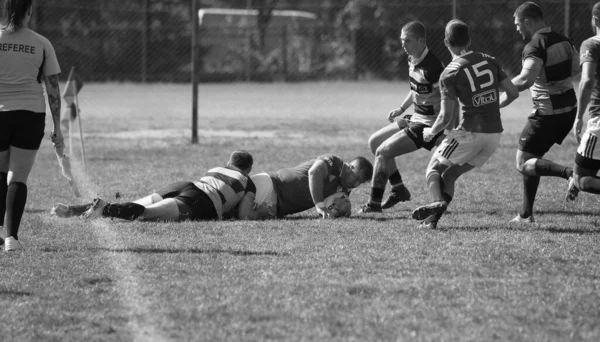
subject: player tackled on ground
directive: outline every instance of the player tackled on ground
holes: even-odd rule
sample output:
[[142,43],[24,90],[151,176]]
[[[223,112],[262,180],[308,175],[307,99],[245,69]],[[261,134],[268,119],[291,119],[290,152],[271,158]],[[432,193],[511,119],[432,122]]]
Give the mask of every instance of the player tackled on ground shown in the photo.
[[[441,112],[432,127],[424,130],[424,140],[430,141],[451,124],[455,117],[457,101],[462,105],[462,113],[459,125],[448,134],[432,157],[427,170],[427,183],[434,200],[431,204],[415,209],[412,214],[414,219],[422,220],[422,227],[436,228],[438,222],[454,195],[455,182],[460,176],[476,167],[480,167],[488,160],[498,147],[503,129],[499,109],[509,104],[518,97],[518,91],[493,57],[477,52],[469,51],[470,37],[468,25],[459,20],[453,20],[446,25],[444,41],[453,58],[452,62],[445,68],[440,78],[441,104]],[[507,92],[501,102],[499,94],[501,90]]]
[[[594,5],[592,11],[592,22],[596,35],[584,41],[581,46],[580,51],[581,55],[580,62],[582,73],[579,87],[577,115],[574,127],[574,131],[577,142],[580,143],[576,154],[573,178],[569,183],[569,189],[574,186],[583,191],[595,194],[600,194],[600,179],[597,175],[600,168],[600,150],[597,144],[597,140],[600,135],[600,83],[596,76],[600,69],[600,2]],[[589,118],[586,131],[581,139],[581,132],[583,124],[582,118],[589,104]]]
[[217,167],[209,170],[199,181],[191,182],[187,181],[175,182],[170,184],[150,195],[132,202],[122,203],[108,203],[101,199],[95,199],[91,204],[67,206],[63,204],[56,205],[52,210],[52,214],[60,217],[81,216],[86,219],[92,219],[100,216],[130,220],[159,221],[210,220],[222,219],[223,215],[236,208],[238,217],[246,219],[253,219],[262,214],[262,208],[253,209],[256,191],[255,186],[249,175],[253,165],[253,156],[246,151],[240,150],[232,153],[226,167]]
[[[579,73],[578,63],[579,59],[578,52],[567,38],[552,30],[545,24],[540,7],[533,2],[526,2],[517,8],[514,14],[514,20],[517,30],[528,43],[524,48],[522,58],[522,71],[512,81],[520,91],[530,88],[533,102],[533,111],[519,138],[519,145],[516,157],[516,167],[523,176],[524,197],[521,212],[512,220],[510,224],[534,224],[533,207],[541,176],[561,177],[567,180],[572,176],[572,168],[542,158],[554,144],[561,144],[573,127],[577,110],[577,101],[571,78]],[[567,197],[568,200],[574,200],[578,191],[574,186]]]
[[285,168],[274,172],[262,173],[252,176],[252,180],[256,185],[256,206],[261,207],[267,205],[272,209],[268,215],[259,215],[264,218],[279,218],[284,216],[301,212],[314,207],[323,218],[336,217],[325,205],[324,199],[338,192],[344,192],[349,194],[350,190],[371,179],[373,171],[373,165],[363,157],[358,157],[345,164],[340,157],[330,154],[326,154],[291,168]]
[[[387,119],[392,123],[373,134],[369,139],[369,146],[375,157],[371,193],[369,201],[360,208],[359,213],[382,212],[382,209],[387,209],[400,202],[410,200],[410,193],[404,184],[395,161],[395,157],[415,151],[421,148],[430,150],[435,146],[437,138],[427,142],[423,140],[423,129],[432,125],[440,111],[440,96],[438,84],[439,77],[444,68],[440,60],[426,47],[426,29],[422,23],[414,21],[405,25],[401,31],[401,39],[404,49],[408,55],[410,84],[411,90],[399,108],[390,112]],[[403,114],[410,105],[414,105],[414,112],[409,121],[405,117],[397,122],[393,119]],[[391,192],[386,201],[381,204],[386,184],[389,179],[391,186]]]

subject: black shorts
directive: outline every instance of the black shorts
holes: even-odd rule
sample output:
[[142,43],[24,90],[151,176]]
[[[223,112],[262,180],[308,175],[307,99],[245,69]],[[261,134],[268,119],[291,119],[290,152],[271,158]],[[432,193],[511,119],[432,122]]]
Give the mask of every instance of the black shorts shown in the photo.
[[415,122],[410,122],[404,130],[407,136],[410,137],[418,148],[423,148],[428,150],[432,150],[436,145],[437,139],[444,133],[442,132],[438,133],[432,140],[428,142],[424,141],[423,136],[423,131],[425,128],[429,128],[431,127],[423,123]]
[[593,159],[589,158],[583,156],[578,153],[576,153],[575,162],[577,165],[583,168],[597,171],[600,170],[600,160]]
[[560,145],[568,134],[571,132],[576,116],[577,107],[565,114],[547,115],[537,115],[537,112],[529,116],[528,120],[519,138],[519,150],[533,154],[538,156],[542,156],[549,151],[554,144]]
[[185,205],[186,206],[181,206],[179,202],[180,220],[216,220],[219,218],[213,203],[209,196],[192,182],[184,181],[171,183],[155,192],[163,198],[173,198]]
[[8,150],[10,146],[28,150],[38,150],[41,144],[44,135],[45,123],[45,113],[40,113],[24,110],[17,110],[13,111],[0,112],[0,151],[4,151]]

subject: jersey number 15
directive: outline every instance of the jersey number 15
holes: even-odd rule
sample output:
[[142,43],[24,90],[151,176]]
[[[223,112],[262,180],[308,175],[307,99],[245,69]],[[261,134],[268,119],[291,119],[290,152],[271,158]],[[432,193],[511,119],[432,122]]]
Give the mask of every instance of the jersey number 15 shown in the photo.
[[[478,63],[470,66],[475,75],[476,78],[486,77],[487,81],[478,83],[479,89],[483,89],[490,86],[494,83],[494,75],[490,69],[480,69],[485,66],[489,63],[485,60]],[[478,90],[476,84],[469,68],[465,68],[464,70],[466,74],[469,81],[471,87],[471,91],[474,93]]]

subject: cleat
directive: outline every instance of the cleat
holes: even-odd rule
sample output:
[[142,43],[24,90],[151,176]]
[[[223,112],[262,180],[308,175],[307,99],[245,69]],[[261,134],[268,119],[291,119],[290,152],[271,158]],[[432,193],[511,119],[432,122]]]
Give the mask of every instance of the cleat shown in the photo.
[[434,214],[441,214],[446,211],[447,207],[447,203],[444,201],[439,201],[423,206],[419,207],[414,210],[412,214],[413,219],[420,220],[424,220],[430,216]]
[[23,248],[19,241],[13,237],[11,236],[12,237],[7,237],[5,240],[5,252],[15,251],[22,250]]
[[528,217],[529,218],[523,218],[519,213],[516,217],[509,221],[509,225],[514,226],[529,227],[533,228],[539,226],[539,224],[535,222],[533,215]]
[[422,229],[437,229],[437,225],[439,220],[442,216],[438,214],[433,214],[428,217],[423,221],[420,223],[419,228]]
[[382,213],[382,209],[373,207],[368,203],[367,203],[363,205],[357,210],[357,214],[378,213]]
[[576,199],[578,195],[580,190],[577,186],[575,179],[571,176],[568,181],[568,185],[567,194],[565,198],[566,202],[571,202],[575,200]]
[[67,218],[81,215],[90,208],[93,204],[77,205],[69,205],[58,203],[50,210],[50,215],[62,218]]
[[387,209],[392,207],[398,203],[401,202],[409,201],[411,199],[411,195],[408,189],[403,185],[392,191],[388,197],[382,205],[381,208],[383,209]]
[[97,199],[94,199],[90,208],[83,213],[80,217],[84,220],[89,221],[87,220],[92,220],[101,216],[104,208],[109,204],[103,200],[99,198],[95,198]]

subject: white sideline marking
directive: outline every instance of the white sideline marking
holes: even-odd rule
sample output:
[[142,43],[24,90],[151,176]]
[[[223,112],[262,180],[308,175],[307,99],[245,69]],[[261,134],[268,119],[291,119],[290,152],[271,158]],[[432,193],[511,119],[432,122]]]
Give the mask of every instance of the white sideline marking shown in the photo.
[[[133,335],[133,341],[145,342],[146,341],[157,342],[170,341],[155,327],[159,321],[152,312],[151,307],[152,301],[141,295],[143,284],[135,274],[135,267],[138,263],[138,257],[132,253],[122,252],[128,247],[126,243],[110,223],[101,219],[90,222],[100,246],[108,246],[120,252],[104,252],[115,271],[114,277],[118,293],[123,304],[129,309],[128,326]],[[80,186],[81,191],[84,198],[92,198],[99,188],[93,184],[82,169],[80,163],[73,163],[72,170]]]

